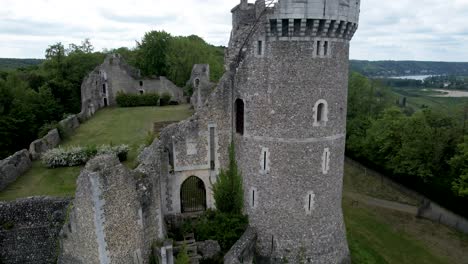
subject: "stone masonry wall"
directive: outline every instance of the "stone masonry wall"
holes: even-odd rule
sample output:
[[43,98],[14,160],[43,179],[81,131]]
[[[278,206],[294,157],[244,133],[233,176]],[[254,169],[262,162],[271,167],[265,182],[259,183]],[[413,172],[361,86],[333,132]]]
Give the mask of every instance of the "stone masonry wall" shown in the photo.
[[5,159],[0,161],[0,191],[6,188],[9,184],[13,182],[20,176],[26,172],[31,168],[32,164],[28,150],[22,150],[17,152],[11,156]]
[[54,148],[60,144],[61,140],[58,129],[54,129],[50,131],[49,131],[47,135],[40,139],[36,140],[30,144],[29,152],[30,152],[32,160],[36,160],[40,158],[42,154],[48,151],[49,150]]
[[44,197],[31,198],[23,199],[11,202],[0,202],[0,263],[7,264],[51,264],[56,262],[58,251],[58,238],[60,230],[66,218],[69,199]]
[[70,135],[71,134],[80,126],[80,122],[77,116],[76,115],[72,115],[59,122],[59,124],[63,130],[63,131],[66,135]]
[[[63,231],[59,263],[82,264],[105,263],[140,264],[147,263],[151,245],[150,241],[156,239],[159,235],[156,218],[152,210],[156,210],[151,203],[153,196],[157,196],[156,191],[151,191],[152,185],[146,185],[144,172],[133,172],[120,163],[116,157],[110,156],[99,156],[90,161],[80,175],[77,182],[77,190],[69,224],[64,227]],[[151,224],[155,225],[152,229],[147,226]]]

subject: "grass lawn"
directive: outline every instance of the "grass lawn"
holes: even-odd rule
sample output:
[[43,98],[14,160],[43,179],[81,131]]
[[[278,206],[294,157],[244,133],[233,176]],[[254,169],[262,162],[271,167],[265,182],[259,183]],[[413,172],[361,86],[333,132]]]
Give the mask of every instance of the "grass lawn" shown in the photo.
[[464,97],[457,98],[453,97],[433,97],[438,93],[430,90],[423,91],[423,89],[417,88],[393,88],[393,91],[400,96],[404,96],[407,97],[407,104],[415,109],[415,110],[420,109],[424,105],[433,109],[448,112],[446,113],[455,114],[461,111],[462,107],[468,102],[468,98]]
[[[347,231],[347,237],[352,257],[352,262],[360,264],[391,264],[442,263],[467,264],[468,236],[454,230],[427,220],[419,219],[410,214],[369,206],[362,203],[354,203],[345,196],[343,200],[343,207]],[[384,199],[388,198],[393,201],[406,202],[411,201],[411,198],[404,198],[402,193],[388,186],[382,187],[380,182],[373,177],[347,164],[345,169],[344,192],[354,192]],[[378,194],[379,190],[383,193]]]
[[[101,110],[92,118],[80,126],[72,136],[63,142],[62,146],[77,146],[111,144],[127,144],[131,147],[126,164],[133,167],[140,146],[145,144],[149,131],[151,131],[155,122],[179,121],[188,118],[192,113],[188,105],[180,105],[178,106],[154,107],[122,108],[109,108]],[[45,168],[39,161],[33,162],[33,168],[27,173],[19,178],[5,190],[0,193],[0,200],[11,200],[24,197],[41,195],[64,196],[73,196],[75,191],[75,183],[81,169],[80,167],[52,169]]]

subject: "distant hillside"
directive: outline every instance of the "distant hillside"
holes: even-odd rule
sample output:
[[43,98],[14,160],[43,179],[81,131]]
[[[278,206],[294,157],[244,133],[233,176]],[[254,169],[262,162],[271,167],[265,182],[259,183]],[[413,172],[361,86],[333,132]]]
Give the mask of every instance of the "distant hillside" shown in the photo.
[[0,70],[12,70],[24,67],[32,66],[37,65],[43,62],[45,60],[41,59],[22,59],[4,58],[0,58]]
[[351,70],[356,71],[368,77],[385,77],[411,75],[455,75],[468,76],[468,63],[460,62],[436,62],[414,61],[373,61],[351,60],[350,65]]

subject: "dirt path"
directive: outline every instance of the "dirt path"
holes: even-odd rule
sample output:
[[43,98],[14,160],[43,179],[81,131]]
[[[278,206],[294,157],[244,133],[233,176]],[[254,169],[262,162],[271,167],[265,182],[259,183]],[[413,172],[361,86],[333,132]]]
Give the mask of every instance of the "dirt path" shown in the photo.
[[414,215],[416,215],[419,209],[415,206],[408,205],[396,202],[393,202],[385,200],[379,199],[364,195],[352,192],[345,192],[344,195],[345,196],[357,202],[362,202],[366,204],[367,205],[375,206],[388,209],[397,211],[407,213]]

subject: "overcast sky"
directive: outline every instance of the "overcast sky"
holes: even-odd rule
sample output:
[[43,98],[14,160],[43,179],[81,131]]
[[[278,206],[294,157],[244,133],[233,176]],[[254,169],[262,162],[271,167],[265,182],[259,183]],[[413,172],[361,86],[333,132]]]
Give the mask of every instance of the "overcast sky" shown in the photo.
[[[77,44],[88,37],[97,50],[115,48],[123,46],[135,47],[135,40],[140,40],[145,32],[152,30],[164,30],[174,35],[188,35],[195,34],[200,36],[210,43],[217,45],[227,45],[231,26],[231,18],[230,11],[240,0],[86,0],[0,0],[0,57],[33,58],[43,58],[46,47],[57,42]],[[351,44],[351,58],[371,60],[424,60],[447,61],[468,61],[468,0],[362,0],[360,26]]]

